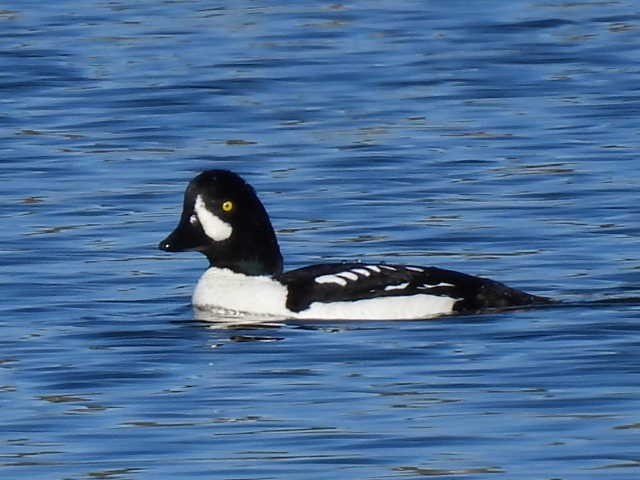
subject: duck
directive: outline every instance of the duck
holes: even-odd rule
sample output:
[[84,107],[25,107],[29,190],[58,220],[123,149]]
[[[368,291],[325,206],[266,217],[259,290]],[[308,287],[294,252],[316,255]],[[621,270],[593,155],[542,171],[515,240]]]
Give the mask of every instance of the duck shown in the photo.
[[550,299],[515,289],[494,280],[436,267],[398,264],[350,261],[315,264],[287,271],[283,270],[283,259],[272,223],[254,188],[239,175],[229,170],[217,169],[203,171],[193,178],[185,190],[182,212],[177,226],[159,245],[159,249],[166,252],[196,251],[205,255],[210,265],[198,281],[192,296],[192,306],[199,312],[243,314],[285,319],[346,320],[397,320],[428,319],[445,315],[477,313],[550,303]]

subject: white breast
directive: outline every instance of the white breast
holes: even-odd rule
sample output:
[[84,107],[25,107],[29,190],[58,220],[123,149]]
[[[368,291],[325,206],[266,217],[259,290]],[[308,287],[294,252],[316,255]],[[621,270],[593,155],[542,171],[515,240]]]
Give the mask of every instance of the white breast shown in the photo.
[[284,317],[292,317],[291,313],[285,307],[287,291],[285,286],[267,276],[252,276],[236,273],[230,270],[212,267],[205,272],[197,283],[192,299],[192,304],[202,310],[212,307],[239,312],[245,312]]

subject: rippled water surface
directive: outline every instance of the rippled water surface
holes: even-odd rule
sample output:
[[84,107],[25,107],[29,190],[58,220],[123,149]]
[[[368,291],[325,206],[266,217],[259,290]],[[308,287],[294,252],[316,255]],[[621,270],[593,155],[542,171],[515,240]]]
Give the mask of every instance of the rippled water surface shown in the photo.
[[[377,479],[430,477],[476,479],[640,479],[640,359],[639,298],[640,178],[640,10],[634,1],[588,2],[423,2],[117,1],[5,1],[0,10],[0,213],[2,221],[0,252],[0,479]],[[155,248],[176,223],[185,183],[203,168],[232,168],[255,185],[271,214],[289,268],[337,259],[431,264],[495,278],[516,287],[564,301],[549,308],[411,322],[311,322],[255,327],[222,328],[193,320],[188,296],[207,263],[197,254],[168,255]]]

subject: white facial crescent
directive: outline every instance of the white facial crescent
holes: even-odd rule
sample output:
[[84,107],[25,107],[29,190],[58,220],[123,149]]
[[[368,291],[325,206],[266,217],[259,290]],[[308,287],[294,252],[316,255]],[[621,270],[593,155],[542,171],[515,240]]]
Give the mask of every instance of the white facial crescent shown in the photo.
[[228,239],[231,235],[233,230],[231,225],[224,221],[214,214],[207,208],[203,199],[198,195],[195,202],[194,209],[196,215],[206,235],[213,240],[218,242]]

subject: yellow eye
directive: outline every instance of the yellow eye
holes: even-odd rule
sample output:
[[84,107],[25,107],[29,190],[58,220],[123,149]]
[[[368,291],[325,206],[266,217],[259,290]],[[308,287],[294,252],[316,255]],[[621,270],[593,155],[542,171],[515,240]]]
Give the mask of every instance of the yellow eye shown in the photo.
[[234,205],[232,201],[228,200],[222,203],[222,210],[225,212],[230,212],[234,207]]

